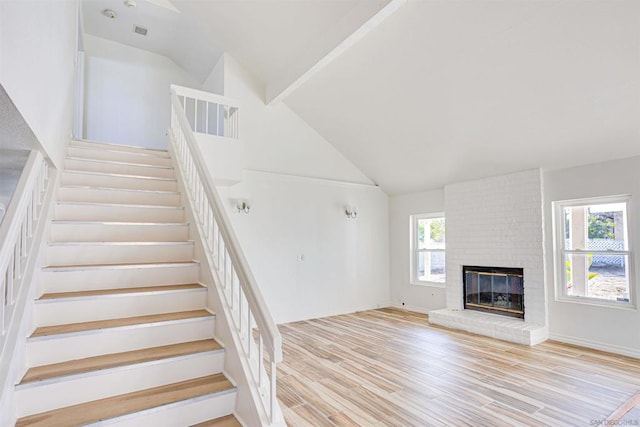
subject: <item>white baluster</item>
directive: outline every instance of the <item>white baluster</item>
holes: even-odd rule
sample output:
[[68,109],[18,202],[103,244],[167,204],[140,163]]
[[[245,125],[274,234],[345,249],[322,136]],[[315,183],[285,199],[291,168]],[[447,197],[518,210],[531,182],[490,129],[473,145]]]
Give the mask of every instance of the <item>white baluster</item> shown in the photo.
[[2,336],[6,333],[5,320],[6,294],[7,293],[6,286],[6,278],[7,274],[6,270],[0,270],[4,272],[0,278],[0,336]]
[[270,417],[270,422],[273,423],[275,419],[275,414],[277,402],[276,397],[277,396],[276,391],[277,384],[276,381],[276,371],[277,367],[275,362],[272,360],[270,360],[270,382],[271,390],[269,395]]
[[13,301],[13,292],[14,280],[15,274],[14,276],[15,267],[14,256],[12,253],[10,260],[7,271],[7,280],[5,285],[6,287],[6,298],[5,305],[12,305]]
[[205,120],[205,133],[208,134],[209,134],[209,102],[206,102],[206,109],[205,115],[206,113]]
[[263,357],[264,359],[263,346],[263,338],[261,333],[258,333],[258,362],[260,366],[259,372],[258,375],[258,385],[261,390],[263,386],[263,378],[264,364]]

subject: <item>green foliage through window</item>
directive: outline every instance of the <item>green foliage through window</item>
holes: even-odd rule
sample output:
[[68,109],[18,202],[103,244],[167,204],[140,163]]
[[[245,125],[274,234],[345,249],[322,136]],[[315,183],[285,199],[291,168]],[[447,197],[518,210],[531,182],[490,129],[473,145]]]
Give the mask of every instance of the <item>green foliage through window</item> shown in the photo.
[[434,219],[430,221],[430,236],[432,241],[437,242],[443,242],[445,235],[445,220],[442,218],[438,219]]
[[588,220],[588,239],[615,239],[615,221],[613,213],[597,213],[595,214],[590,214]]

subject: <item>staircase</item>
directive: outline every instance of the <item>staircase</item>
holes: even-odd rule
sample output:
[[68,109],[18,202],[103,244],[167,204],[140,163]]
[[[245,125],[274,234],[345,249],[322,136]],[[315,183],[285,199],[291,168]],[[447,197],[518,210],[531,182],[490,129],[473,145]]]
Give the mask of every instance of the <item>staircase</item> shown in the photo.
[[216,316],[206,309],[207,289],[199,283],[200,267],[194,260],[194,243],[189,240],[190,224],[185,222],[185,213],[169,153],[162,151],[73,140],[69,148],[47,246],[45,264],[41,273],[42,294],[35,302],[33,312],[34,331],[27,340],[26,355],[27,372],[15,388],[15,408],[19,426],[62,426],[104,424],[123,426],[240,426],[233,416],[237,392],[233,383],[224,376],[225,351],[214,338]]

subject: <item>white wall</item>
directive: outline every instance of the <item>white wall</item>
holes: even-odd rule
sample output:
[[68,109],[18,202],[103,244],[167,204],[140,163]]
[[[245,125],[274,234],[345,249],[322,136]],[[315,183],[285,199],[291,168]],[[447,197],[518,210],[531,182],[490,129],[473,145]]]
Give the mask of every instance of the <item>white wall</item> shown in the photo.
[[[388,197],[331,145],[284,105],[266,106],[263,101],[263,87],[228,54],[224,54],[205,83],[206,89],[211,91],[223,81],[224,95],[240,102],[240,137],[245,147],[244,178],[241,184],[219,188],[235,229],[257,281],[275,319],[279,323],[346,313],[390,305],[388,226]],[[236,198],[249,199],[252,207],[249,214],[239,214],[233,209]],[[344,209],[347,204],[356,205],[359,213],[357,219],[347,219]],[[304,261],[297,260],[303,254]]]
[[75,81],[74,81],[77,17],[75,0],[43,1],[10,1],[0,1],[0,82],[34,133],[47,154],[58,167],[62,166],[67,146],[71,136],[73,122]]
[[263,102],[264,88],[231,56],[224,54],[224,95],[240,101],[240,137],[246,145],[246,154],[245,167],[249,169],[347,181],[371,184],[370,180],[328,142],[283,103],[267,107]]
[[436,309],[444,308],[446,304],[445,295],[445,287],[420,285],[414,285],[410,283],[410,216],[416,214],[444,212],[444,193],[443,188],[431,191],[394,196],[390,198],[390,261],[392,302],[394,306],[421,312],[426,312]]
[[218,61],[203,84],[202,86],[202,90],[220,95],[224,95],[225,71],[225,54],[220,56]]
[[566,169],[544,172],[544,213],[548,220],[545,227],[547,272],[546,279],[549,298],[549,316],[550,336],[554,339],[634,356],[640,358],[640,312],[636,309],[620,309],[555,300],[554,264],[553,255],[552,213],[551,202],[556,201],[625,194],[631,195],[629,214],[629,236],[635,255],[631,259],[635,274],[636,303],[637,303],[640,277],[640,224],[638,217],[640,213],[640,156],[625,159]]
[[84,135],[85,139],[155,148],[165,148],[167,143],[166,131],[170,123],[170,114],[169,87],[171,83],[199,89],[202,85],[171,60],[163,56],[90,35],[84,34],[85,56],[85,107],[84,116],[85,126]]
[[[247,172],[242,183],[230,188],[220,188],[221,196],[256,279],[276,322],[281,323],[352,312],[389,305],[388,197],[376,186],[357,185],[273,174]],[[249,214],[236,213],[233,202],[237,197],[250,199],[251,209]],[[356,219],[348,219],[343,211],[347,203],[357,205],[358,215]],[[304,261],[298,261],[299,255],[304,255]]]

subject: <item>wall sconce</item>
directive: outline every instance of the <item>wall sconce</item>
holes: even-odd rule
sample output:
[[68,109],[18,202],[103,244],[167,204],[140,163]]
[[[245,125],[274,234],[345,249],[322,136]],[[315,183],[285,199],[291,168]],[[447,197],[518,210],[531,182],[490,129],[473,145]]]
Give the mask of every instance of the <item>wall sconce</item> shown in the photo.
[[357,212],[356,207],[351,205],[347,205],[345,208],[345,213],[348,219],[355,219],[357,216]]
[[238,213],[243,213],[248,214],[250,211],[251,206],[250,205],[249,201],[245,199],[240,199],[236,201],[236,209]]

